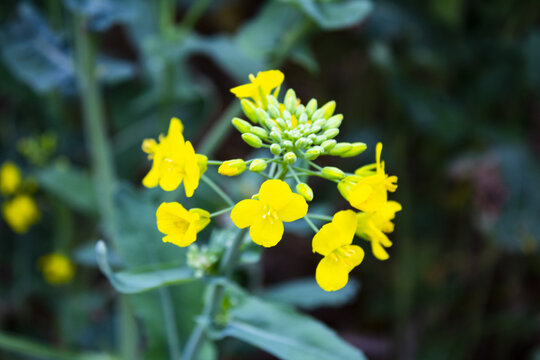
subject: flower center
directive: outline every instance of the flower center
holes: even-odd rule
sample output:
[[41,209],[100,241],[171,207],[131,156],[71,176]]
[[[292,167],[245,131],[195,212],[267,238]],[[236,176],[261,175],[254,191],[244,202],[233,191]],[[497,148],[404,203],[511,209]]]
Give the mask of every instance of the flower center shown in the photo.
[[262,214],[263,219],[264,219],[270,222],[271,224],[275,222],[280,220],[278,215],[276,211],[269,205],[268,204],[264,206],[263,215]]

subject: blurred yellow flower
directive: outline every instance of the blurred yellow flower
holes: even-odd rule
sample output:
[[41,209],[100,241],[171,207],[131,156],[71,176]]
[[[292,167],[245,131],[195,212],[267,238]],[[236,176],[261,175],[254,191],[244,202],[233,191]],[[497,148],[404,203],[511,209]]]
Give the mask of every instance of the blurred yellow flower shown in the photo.
[[401,211],[402,207],[397,201],[388,201],[375,212],[371,213],[357,213],[357,225],[356,234],[361,237],[371,242],[372,251],[375,257],[380,260],[385,260],[389,258],[389,256],[385,249],[387,247],[391,247],[392,243],[385,233],[391,233],[394,229],[394,225],[391,220],[395,218],[396,212]]
[[149,154],[149,159],[153,159],[152,168],[143,180],[143,185],[147,187],[154,187],[159,184],[162,189],[166,191],[174,191],[184,180],[184,189],[187,197],[191,197],[198,186],[200,178],[206,169],[207,157],[203,155],[196,154],[192,145],[189,141],[184,141],[183,133],[183,124],[178,118],[172,118],[170,122],[168,133],[166,137],[160,135],[159,144],[153,139],[144,139],[142,146],[143,151]]
[[218,169],[218,173],[225,176],[236,176],[240,174],[245,171],[247,166],[246,165],[245,161],[241,159],[231,159],[233,160],[228,160],[223,162],[219,167]]
[[33,198],[27,195],[17,195],[12,199],[3,203],[2,214],[5,220],[15,233],[24,233],[34,224],[39,220],[40,216],[39,210]]
[[274,246],[281,240],[284,230],[283,222],[291,222],[300,219],[306,215],[308,208],[307,202],[302,196],[292,192],[288,184],[281,180],[273,179],[266,181],[262,184],[258,195],[258,199],[249,199],[243,200],[236,204],[231,213],[231,218],[233,222],[237,227],[242,228],[250,227],[250,235],[252,240],[259,245],[266,247],[270,247]]
[[363,249],[355,245],[351,246],[357,226],[357,218],[355,212],[351,210],[346,210],[337,212],[330,223],[325,224],[314,237],[312,242],[313,252],[316,252],[324,256],[317,267],[316,272],[316,281],[323,290],[328,291],[335,291],[341,289],[347,284],[350,271],[361,263],[364,257],[364,253]]
[[378,143],[376,147],[376,163],[367,165],[356,170],[354,176],[347,176],[338,184],[338,188],[345,199],[349,201],[352,206],[359,210],[367,212],[373,212],[382,206],[387,202],[387,191],[394,192],[397,188],[397,176],[389,176],[385,173],[384,166],[384,161],[381,161],[382,143]]
[[209,224],[210,220],[209,213],[202,209],[195,208],[188,211],[179,202],[172,202],[170,203],[162,203],[158,208],[156,214],[157,222],[157,226],[160,232],[167,234],[163,238],[163,242],[169,242],[181,247],[187,246],[196,241],[197,233],[201,231]]
[[5,195],[9,195],[14,194],[17,189],[21,183],[21,174],[19,169],[16,164],[10,162],[6,162],[1,165],[0,171],[0,192]]
[[39,266],[43,274],[45,281],[52,285],[59,285],[66,284],[71,282],[75,275],[75,265],[71,262],[69,258],[62,254],[58,253],[51,253],[40,258],[39,262]]
[[257,103],[261,104],[266,102],[266,96],[270,94],[272,90],[280,86],[284,79],[284,74],[278,70],[269,70],[267,71],[259,72],[256,77],[251,74],[249,75],[250,83],[238,86],[231,89],[230,91],[239,98],[251,98]]

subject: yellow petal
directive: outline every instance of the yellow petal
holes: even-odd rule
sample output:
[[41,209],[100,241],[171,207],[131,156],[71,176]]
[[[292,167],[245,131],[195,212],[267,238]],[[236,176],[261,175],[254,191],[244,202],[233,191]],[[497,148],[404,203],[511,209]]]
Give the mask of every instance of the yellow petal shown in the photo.
[[281,71],[277,70],[269,70],[267,71],[259,72],[256,77],[254,82],[260,85],[262,89],[265,94],[269,94],[273,89],[281,85],[284,80],[284,75]]
[[200,170],[197,163],[197,158],[195,152],[191,143],[188,140],[185,144],[184,182],[185,193],[187,197],[191,197],[199,184],[200,176]]
[[348,245],[341,248],[337,251],[331,253],[323,258],[320,262],[316,270],[316,280],[320,287],[326,291],[335,291],[341,289],[347,284],[349,272],[361,263],[364,257],[364,252],[360,247],[353,245]]
[[185,234],[188,228],[192,216],[189,213],[179,202],[172,202],[170,203],[162,203],[158,208],[156,212],[157,227],[159,231],[165,234]]
[[197,158],[197,164],[199,168],[200,174],[201,177],[206,171],[207,169],[207,163],[208,159],[207,156],[200,154],[196,154]]
[[198,215],[197,216],[197,218],[195,222],[195,226],[197,233],[204,229],[210,222],[210,213],[207,211],[203,209],[198,208],[194,208],[189,210],[190,213]]
[[376,241],[371,241],[371,246],[373,255],[379,260],[383,261],[388,259],[389,255],[385,249],[381,244],[380,242]]
[[156,154],[153,159],[152,167],[151,168],[147,175],[143,178],[142,183],[145,187],[151,188],[156,186],[159,184],[160,176],[161,176],[160,171],[162,158],[160,154]]
[[260,201],[264,204],[270,205],[271,208],[277,211],[281,209],[291,201],[293,194],[288,184],[281,180],[275,179],[267,180],[261,185],[259,193],[259,197]]
[[250,84],[241,85],[233,88],[230,90],[235,96],[239,98],[243,98],[250,97],[255,99],[258,98],[258,89],[256,85],[250,83]]
[[180,247],[184,247],[188,246],[193,243],[196,239],[197,232],[194,226],[189,226],[185,233],[181,234],[173,234],[163,237],[163,242],[167,242],[172,243]]
[[159,184],[161,188],[165,191],[172,191],[178,188],[178,187],[182,182],[183,178],[181,173],[174,167],[164,169],[162,168],[160,172]]
[[277,211],[278,216],[282,221],[289,222],[297,220],[304,217],[307,213],[308,209],[308,205],[306,201],[302,196],[298,194],[292,193],[289,202],[283,207]]
[[231,212],[231,218],[233,222],[237,227],[241,228],[245,228],[253,224],[257,218],[262,218],[263,213],[263,207],[259,200],[247,199],[239,202],[235,206]]
[[282,221],[269,217],[264,217],[260,216],[262,217],[257,218],[250,228],[250,235],[252,240],[257,244],[266,247],[271,247],[276,245],[281,239],[283,235],[284,231],[284,227]]
[[183,145],[184,141],[183,132],[184,127],[180,119],[173,117],[170,122],[167,137],[168,142],[174,147],[180,145],[178,144]]
[[338,248],[351,244],[357,227],[357,218],[355,212],[351,210],[339,211],[334,216],[332,222],[325,224],[314,237],[312,244],[313,251],[325,256],[331,253]]
[[9,195],[14,194],[18,187],[20,186],[22,177],[19,169],[15,163],[11,162],[5,162],[0,169],[0,192],[5,195]]

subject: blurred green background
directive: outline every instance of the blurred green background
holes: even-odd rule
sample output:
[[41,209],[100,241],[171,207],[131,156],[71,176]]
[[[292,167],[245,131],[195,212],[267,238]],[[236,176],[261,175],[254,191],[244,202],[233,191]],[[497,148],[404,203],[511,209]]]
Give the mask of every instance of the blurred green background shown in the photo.
[[[300,0],[250,1],[38,0],[25,2],[3,1],[0,5],[0,161],[15,161],[37,188],[35,196],[42,214],[40,222],[23,235],[14,234],[4,221],[0,223],[0,345],[15,342],[5,334],[30,343],[97,353],[112,351],[118,342],[118,297],[95,265],[93,246],[103,236],[97,220],[100,205],[90,176],[92,164],[82,111],[89,92],[80,87],[80,56],[96,61],[94,79],[100,90],[90,106],[106,121],[120,191],[114,196],[122,241],[117,262],[134,266],[184,257],[182,249],[163,248],[154,226],[156,203],[179,196],[141,189],[140,181],[150,166],[140,147],[141,141],[166,131],[170,117],[177,116],[184,122],[186,137],[194,142],[196,150],[219,160],[247,155],[250,150],[235,133],[223,134],[221,127],[240,111],[229,88],[246,82],[248,74],[276,67],[286,73],[285,88],[293,87],[304,103],[314,96],[321,104],[334,99],[345,118],[338,140],[367,142],[370,151],[337,164],[350,170],[373,160],[374,144],[383,141],[387,171],[400,177],[395,197],[405,209],[398,214],[389,261],[379,262],[369,254],[352,276],[362,285],[358,295],[345,305],[309,311],[372,359],[540,359],[540,190],[540,3],[536,1],[330,1]],[[262,254],[262,269],[254,269],[264,287],[301,277],[312,277],[318,260],[311,254],[310,234],[302,226],[284,242]],[[162,322],[152,311],[158,300],[150,294],[132,298],[143,340],[139,346],[146,359],[164,359]],[[77,266],[76,282],[56,288],[43,281],[37,263],[42,255],[57,250],[68,252]],[[186,334],[193,325],[193,316],[200,311],[201,288],[195,284],[171,294],[174,306],[187,310],[178,315],[179,334]],[[316,180],[311,184],[323,213],[347,208],[330,184]],[[273,359],[270,355],[239,347],[238,343],[223,343],[220,352],[222,359]],[[151,257],[142,259],[131,239],[146,243],[152,236]],[[24,356],[0,346],[0,359],[61,358]],[[49,154],[43,147],[43,133],[57,140]],[[200,192],[197,205],[215,203],[210,193]],[[242,183],[244,193],[257,186],[245,178],[228,180]],[[89,41],[90,55],[76,48],[82,37]],[[330,165],[330,159],[320,159],[321,164]]]

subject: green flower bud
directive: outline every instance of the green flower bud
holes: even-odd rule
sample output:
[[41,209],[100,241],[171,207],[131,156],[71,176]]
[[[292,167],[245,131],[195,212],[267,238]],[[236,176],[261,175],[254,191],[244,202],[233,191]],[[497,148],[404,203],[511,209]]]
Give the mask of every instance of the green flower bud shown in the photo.
[[245,133],[249,132],[252,126],[251,125],[251,124],[244,120],[236,117],[232,119],[232,125],[241,133]]
[[306,112],[308,116],[310,118],[317,109],[317,101],[316,99],[312,99],[307,103],[306,108]]
[[281,128],[281,130],[289,129],[288,128],[286,122],[281,118],[278,117],[276,120],[277,125]]
[[268,113],[270,116],[270,117],[275,119],[280,117],[281,115],[278,107],[277,107],[273,105],[269,105],[268,109]]
[[365,143],[359,142],[355,142],[354,144],[353,142],[351,149],[346,152],[339,155],[340,156],[345,158],[346,157],[353,157],[358,155],[364,151],[365,151],[367,147]]
[[295,113],[296,109],[297,102],[297,98],[294,90],[293,89],[289,89],[286,94],[284,100],[285,109],[291,113]]
[[263,140],[267,140],[268,138],[268,132],[264,129],[260,127],[256,126],[252,126],[250,129],[250,132]]
[[267,98],[268,104],[273,106],[277,108],[278,110],[280,107],[280,105],[278,101],[275,96],[271,95],[268,95]]
[[314,134],[320,131],[321,129],[321,127],[317,125],[312,125],[311,128],[310,133],[313,134]]
[[324,118],[324,114],[325,110],[323,108],[319,108],[321,109],[316,110],[311,117],[312,122],[316,121],[316,120]]
[[313,140],[314,143],[319,144],[324,143],[322,142],[326,141],[326,137],[323,135],[320,135],[316,136]]
[[296,109],[295,114],[298,119],[305,111],[305,106],[301,104],[296,107]]
[[339,180],[344,178],[345,177],[345,173],[340,169],[336,167],[324,167],[321,172],[322,176],[328,179],[334,180],[333,179]]
[[219,174],[227,176],[236,176],[240,174],[246,170],[246,163],[241,159],[234,159],[223,162],[220,166],[219,165],[218,172]]
[[324,151],[324,150],[322,147],[318,146],[314,146],[306,151],[305,154],[305,158],[308,160],[314,160],[320,156]]
[[313,192],[311,188],[305,183],[299,183],[296,185],[296,189],[297,193],[301,195],[307,201],[312,201],[313,199]]
[[284,140],[283,142],[282,140],[282,144],[285,148],[289,149],[293,147],[293,143],[289,140]]
[[282,149],[280,145],[275,143],[271,145],[270,148],[271,153],[275,155],[279,155],[281,153]]
[[336,102],[334,101],[330,101],[324,105],[321,109],[324,109],[324,113],[323,117],[326,119],[329,119],[333,114],[335,110],[336,106]]
[[249,133],[245,133],[241,135],[242,139],[249,145],[255,148],[260,148],[262,145],[262,139],[257,136],[253,134]]
[[314,127],[315,126],[317,126],[321,128],[326,124],[327,120],[325,119],[319,119],[313,122]]
[[[267,166],[267,162],[265,160],[261,159],[256,159],[250,164],[249,169],[252,172],[260,172],[265,170]],[[276,145],[278,144],[273,144]]]
[[352,144],[343,142],[344,143],[338,143],[330,150],[329,154],[335,156],[340,156],[345,153],[352,149]]
[[298,123],[301,124],[307,124],[308,120],[308,117],[306,113],[304,111],[303,114],[302,112],[298,118]]
[[292,115],[291,114],[288,110],[284,110],[282,114],[283,119],[287,121],[290,121],[292,119]]
[[326,130],[323,134],[326,138],[327,139],[331,139],[338,135],[339,133],[339,129],[335,128],[330,129]]
[[260,108],[257,108],[256,111],[257,118],[260,123],[264,123],[265,119],[270,119],[270,117],[267,112]]
[[304,148],[308,146],[308,139],[301,137],[303,138],[299,138],[295,143],[295,146],[298,148]]
[[288,164],[292,164],[296,162],[297,158],[296,154],[292,152],[288,152],[283,156],[283,160]]
[[242,99],[241,101],[241,105],[244,113],[252,122],[256,123],[258,122],[257,109],[253,103],[250,100],[246,99]]
[[321,143],[321,147],[326,151],[328,151],[332,149],[336,144],[337,143],[336,140],[332,139],[331,140],[327,140]]
[[281,142],[282,140],[281,133],[279,131],[273,130],[272,130],[270,134],[271,139],[276,142]]
[[326,123],[323,127],[324,131],[325,130],[333,128],[339,128],[343,120],[343,115],[341,114],[337,114],[328,119]]

